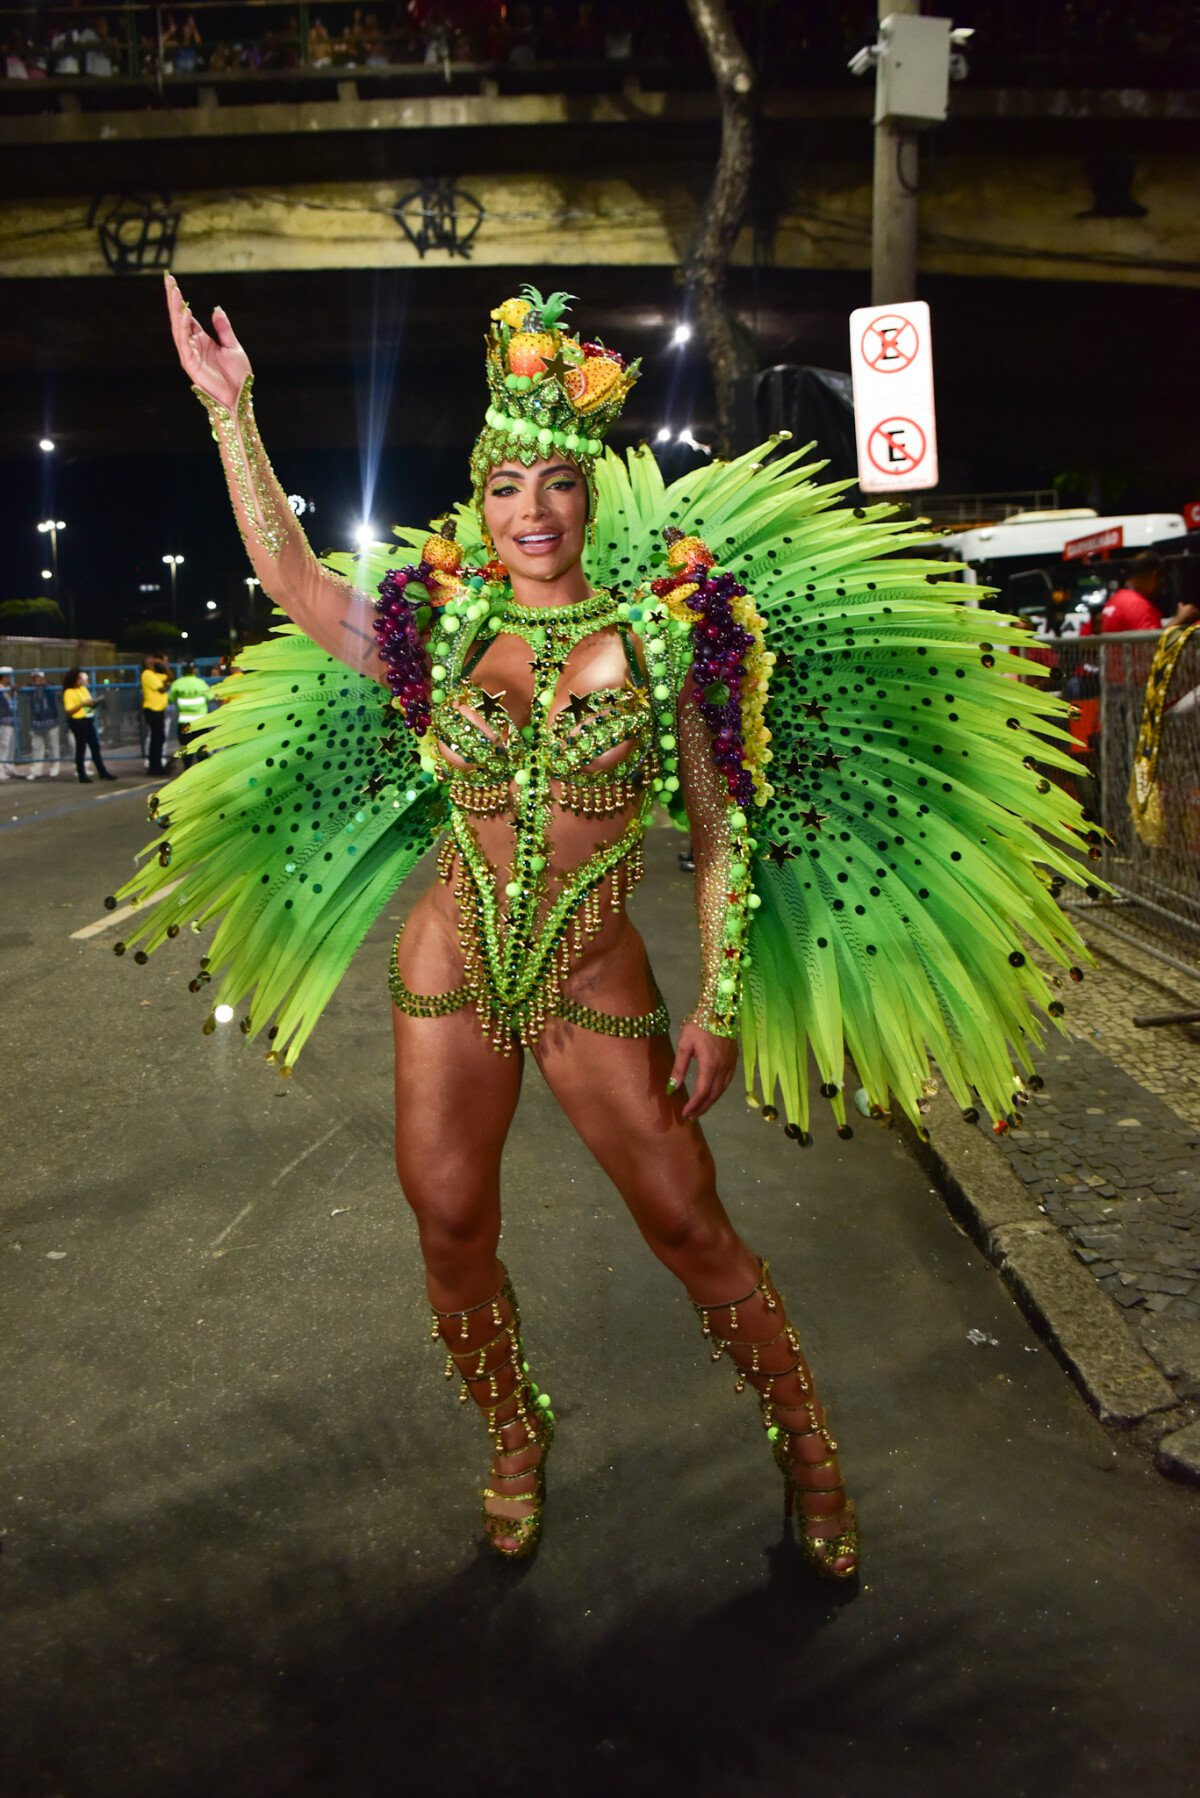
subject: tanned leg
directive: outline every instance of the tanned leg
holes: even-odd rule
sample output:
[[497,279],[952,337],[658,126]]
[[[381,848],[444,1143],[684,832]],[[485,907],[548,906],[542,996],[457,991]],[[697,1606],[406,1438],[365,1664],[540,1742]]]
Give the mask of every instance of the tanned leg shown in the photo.
[[[489,1416],[494,1448],[491,1483],[507,1496],[486,1502],[490,1515],[516,1519],[529,1515],[542,1450],[523,1422],[520,1371],[514,1361],[515,1319],[512,1301],[503,1291],[507,1275],[497,1256],[501,1223],[499,1163],[519,1095],[523,1065],[519,1050],[507,1058],[491,1050],[470,1007],[442,1018],[412,1018],[393,1007],[396,1108],[396,1166],[404,1194],[416,1217],[431,1307],[444,1316],[439,1333],[453,1358],[449,1369],[466,1380],[468,1393]],[[515,1538],[493,1537],[498,1548],[512,1550]]]
[[[798,1355],[778,1293],[758,1290],[762,1264],[735,1232],[717,1193],[713,1160],[699,1125],[680,1117],[684,1094],[666,1095],[674,1054],[667,1036],[641,1040],[600,1036],[559,1020],[547,1027],[534,1052],[546,1080],[577,1132],[618,1189],[651,1250],[681,1280],[696,1306],[709,1308],[714,1336],[725,1342],[748,1382],[769,1396],[774,1422],[787,1432],[788,1464],[801,1491],[805,1533],[828,1538],[849,1521],[845,1492],[824,1429],[824,1414],[802,1355]],[[838,1556],[837,1573],[849,1573],[854,1557]],[[737,1301],[735,1322],[730,1322],[731,1301]]]

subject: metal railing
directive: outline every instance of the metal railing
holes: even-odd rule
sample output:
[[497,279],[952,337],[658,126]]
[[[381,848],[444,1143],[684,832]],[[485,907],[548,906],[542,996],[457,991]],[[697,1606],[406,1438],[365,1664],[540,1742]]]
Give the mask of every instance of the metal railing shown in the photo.
[[955,494],[923,493],[911,497],[908,502],[914,515],[925,517],[940,527],[991,523],[1027,511],[1052,511],[1060,508],[1057,492],[1051,488],[1034,490],[1010,490]]
[[1192,632],[1181,651],[1168,687],[1153,778],[1156,832],[1139,829],[1131,799],[1131,783],[1149,676],[1161,633],[1147,631],[1082,637],[1038,637],[1015,653],[1019,658],[1038,661],[1049,671],[1048,685],[1071,701],[1075,714],[1070,725],[1079,772],[1076,779],[1052,769],[1045,771],[1069,787],[1105,833],[1097,870],[1121,898],[1200,946],[1200,632]]
[[[428,8],[423,19],[401,6],[372,7],[283,0],[191,0],[191,4],[110,4],[82,13],[78,6],[21,0],[0,8],[0,32],[11,67],[0,57],[0,84],[49,83],[59,89],[103,81],[195,84],[285,76],[430,75],[511,73],[538,82],[547,71],[652,64],[656,80],[676,80],[682,66],[706,72],[684,0],[662,0],[650,7],[600,0],[587,9],[496,7],[489,13],[465,0]],[[974,86],[1191,89],[1200,63],[1200,14],[1184,0],[1162,0],[1151,10],[1143,0],[1125,6],[1083,0],[1070,7],[1027,9],[988,5],[968,54]],[[845,89],[847,52],[874,33],[874,8],[847,0],[807,0],[804,6],[746,9],[740,20],[748,49],[769,81],[782,77],[825,88]],[[790,13],[783,31],[775,14]]]
[[84,15],[72,5],[49,6],[27,2],[0,7],[0,33],[17,68],[0,67],[11,79],[46,80],[58,86],[96,86],[99,81],[205,83],[285,76],[316,77],[392,74],[448,78],[452,68],[465,74],[530,72],[673,58],[703,65],[683,0],[667,0],[631,19],[617,0],[597,0],[588,23],[531,9],[524,22],[500,7],[490,19],[471,6],[433,8],[422,22],[401,7],[377,8],[287,0],[191,0],[191,4],[111,4]]

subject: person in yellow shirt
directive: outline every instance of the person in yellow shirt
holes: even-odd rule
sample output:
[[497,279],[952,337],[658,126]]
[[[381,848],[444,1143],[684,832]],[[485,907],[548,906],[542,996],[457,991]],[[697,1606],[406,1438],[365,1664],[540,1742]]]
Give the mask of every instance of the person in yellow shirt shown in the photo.
[[169,687],[171,683],[171,675],[165,659],[157,656],[147,656],[144,660],[140,678],[143,719],[146,731],[147,757],[147,772],[152,776],[165,776],[167,771],[163,760]]
[[116,776],[109,772],[104,763],[96,727],[93,701],[84,672],[79,666],[67,670],[63,685],[63,701],[68,721],[75,743],[75,760],[78,779],[85,784],[90,784],[91,778],[85,771],[85,751],[90,751],[97,773],[102,780],[115,780]]

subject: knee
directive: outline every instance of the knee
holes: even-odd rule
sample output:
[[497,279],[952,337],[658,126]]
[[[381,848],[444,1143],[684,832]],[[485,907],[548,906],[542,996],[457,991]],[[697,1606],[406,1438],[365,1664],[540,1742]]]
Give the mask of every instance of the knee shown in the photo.
[[474,1270],[495,1263],[500,1233],[500,1213],[495,1196],[473,1193],[463,1185],[451,1190],[431,1188],[427,1183],[401,1182],[417,1224],[422,1256],[429,1274],[441,1283],[456,1285]]
[[687,1277],[726,1261],[738,1239],[718,1197],[712,1177],[705,1177],[689,1192],[673,1195],[665,1204],[660,1193],[650,1205],[638,1211],[642,1230],[651,1249],[668,1266]]

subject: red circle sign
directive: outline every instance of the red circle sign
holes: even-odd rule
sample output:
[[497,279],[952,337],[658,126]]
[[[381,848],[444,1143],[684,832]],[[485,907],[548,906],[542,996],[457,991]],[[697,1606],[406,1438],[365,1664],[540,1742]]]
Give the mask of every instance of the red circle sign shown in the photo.
[[864,361],[873,372],[888,374],[906,369],[914,360],[919,350],[919,336],[914,324],[903,316],[885,314],[871,320],[864,330],[860,347]]
[[893,416],[882,421],[873,428],[868,437],[867,452],[872,465],[882,474],[897,478],[913,472],[920,464],[926,453],[926,440],[924,432],[914,420]]

